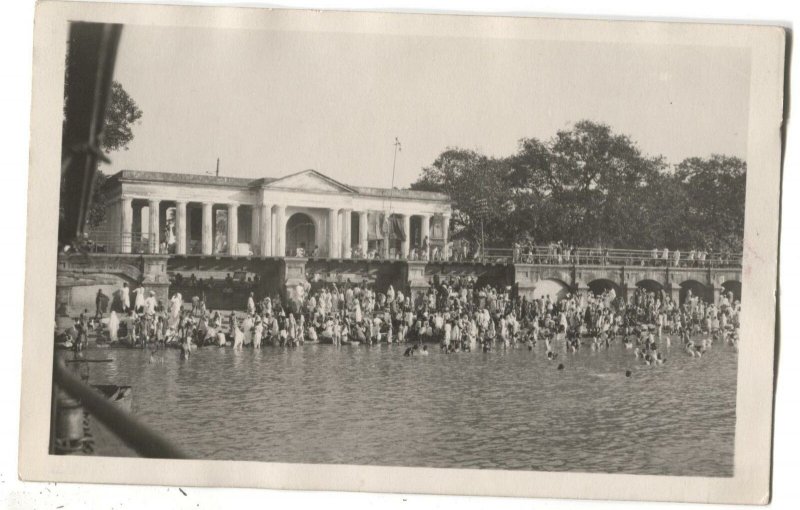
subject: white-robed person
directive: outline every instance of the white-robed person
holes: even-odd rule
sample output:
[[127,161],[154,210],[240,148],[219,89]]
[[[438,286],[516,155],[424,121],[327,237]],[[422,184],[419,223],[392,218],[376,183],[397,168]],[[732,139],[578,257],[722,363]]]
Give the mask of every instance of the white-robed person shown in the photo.
[[246,308],[248,314],[250,315],[254,314],[256,310],[254,297],[254,293],[250,291],[248,298]]
[[360,324],[361,320],[362,322],[363,316],[360,303],[356,300],[355,311],[355,322]]
[[110,314],[108,322],[109,340],[111,342],[118,342],[118,334],[120,321],[115,311],[112,310]]
[[252,337],[253,345],[255,349],[261,349],[261,343],[263,335],[263,324],[261,320],[257,317],[254,325],[252,331]]
[[144,287],[140,286],[133,291],[135,295],[134,304],[134,309],[137,313],[144,308],[145,303],[145,299],[144,295],[145,291]]
[[238,324],[234,323],[233,328],[232,337],[233,335],[233,345],[234,349],[242,349],[244,340],[244,333],[240,328]]
[[310,343],[317,343],[318,340],[317,335],[316,328],[312,325],[312,326],[308,328],[307,335],[308,333],[308,339]]
[[123,312],[128,312],[130,308],[130,290],[127,284],[124,281],[122,287],[120,291],[120,297],[122,304]]
[[477,347],[478,327],[475,319],[473,317],[467,324],[467,331],[469,342],[469,346],[470,350],[475,350]]
[[170,302],[168,324],[168,326],[174,330],[178,330],[180,319],[180,314],[183,302],[181,293],[177,293],[171,298]]
[[508,325],[505,317],[502,317],[499,322],[500,330],[500,338],[503,343],[504,347],[509,347],[509,336]]
[[244,334],[244,338],[243,343],[248,346],[253,342],[253,337],[254,321],[251,316],[247,316],[244,320],[242,324],[242,330]]
[[460,347],[460,338],[461,332],[459,326],[459,321],[455,321],[452,327],[450,336],[452,342],[456,344],[457,347]]
[[148,296],[143,302],[143,307],[145,315],[150,316],[155,315],[156,311],[156,307],[158,303],[154,291],[150,291]]

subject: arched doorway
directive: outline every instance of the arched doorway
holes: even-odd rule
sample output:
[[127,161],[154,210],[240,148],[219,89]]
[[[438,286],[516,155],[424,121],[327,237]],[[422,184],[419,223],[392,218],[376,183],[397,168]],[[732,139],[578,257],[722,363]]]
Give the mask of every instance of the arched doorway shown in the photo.
[[611,280],[605,279],[597,279],[588,283],[588,286],[591,292],[595,295],[600,295],[607,291],[613,290],[617,296],[622,296],[620,288],[616,283]]
[[316,232],[315,224],[311,217],[304,213],[295,213],[289,219],[286,226],[286,246],[287,252],[293,256],[297,253],[298,248],[303,248],[307,256],[315,246]]
[[690,291],[692,296],[696,296],[705,301],[709,301],[709,292],[707,286],[695,280],[687,280],[680,284],[679,302],[681,305],[685,303]]
[[636,286],[643,289],[648,292],[658,293],[663,290],[662,284],[654,280],[647,279],[637,282]]
[[732,280],[724,282],[721,286],[724,290],[726,294],[732,294],[734,301],[741,301],[741,297],[742,285],[739,281]]
[[552,279],[544,279],[537,282],[534,288],[533,295],[534,299],[544,298],[549,295],[551,301],[556,302],[566,297],[566,296],[570,291],[569,286],[560,280]]

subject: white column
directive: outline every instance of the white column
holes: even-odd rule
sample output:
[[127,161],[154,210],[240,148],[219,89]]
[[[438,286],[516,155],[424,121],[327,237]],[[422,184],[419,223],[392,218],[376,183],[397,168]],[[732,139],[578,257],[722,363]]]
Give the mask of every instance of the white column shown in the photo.
[[259,236],[260,224],[259,217],[260,219],[260,207],[256,205],[251,208],[251,227],[250,225],[251,233],[250,240],[251,251],[254,255],[256,254],[260,254]]
[[238,204],[228,204],[227,213],[228,218],[227,231],[228,255],[238,255]]
[[275,246],[274,255],[280,257],[286,256],[285,231],[285,215],[286,205],[274,205],[275,213],[275,229],[274,234]]
[[351,258],[351,233],[352,213],[352,209],[342,209],[341,248],[341,258]]
[[338,213],[336,209],[328,209],[328,258],[338,258],[337,247],[337,233]]
[[213,204],[207,202],[202,204],[202,254],[209,255],[213,253],[213,209],[212,211]]
[[272,208],[267,204],[259,204],[259,222],[260,226],[259,233],[259,241],[260,255],[265,256],[272,256]]
[[336,258],[344,258],[344,244],[343,240],[344,228],[344,221],[345,209],[339,209],[337,215],[337,222],[336,231],[337,235],[336,240]]
[[368,211],[360,211],[359,214],[359,243],[361,251],[363,257],[367,257],[366,256],[368,249]]
[[133,216],[132,199],[130,198],[124,197],[120,200],[121,212],[121,240],[121,251],[124,253],[131,253],[133,223]]
[[450,215],[443,215],[443,222],[442,227],[443,239],[442,256],[445,260],[449,259],[449,248],[448,244],[449,240],[449,229]]
[[425,243],[425,238],[427,238],[428,248],[428,253],[423,255],[427,261],[429,257],[430,249],[430,215],[421,215],[421,243]]
[[149,236],[149,253],[154,254],[159,252],[160,242],[160,220],[159,222],[160,213],[159,208],[160,200],[149,200],[148,204],[149,220],[148,224]]
[[176,204],[176,221],[175,225],[176,233],[176,254],[185,255],[187,251],[187,224],[186,209],[187,203],[179,200]]
[[410,247],[410,215],[406,214],[402,214],[403,227],[405,238],[401,244],[401,258],[408,258]]

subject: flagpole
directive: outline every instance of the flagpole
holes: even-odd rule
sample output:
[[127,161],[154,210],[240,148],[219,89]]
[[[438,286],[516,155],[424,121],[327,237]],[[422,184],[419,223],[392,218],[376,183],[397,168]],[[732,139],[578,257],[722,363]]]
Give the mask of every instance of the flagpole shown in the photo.
[[396,136],[394,146],[394,151],[393,164],[391,185],[390,194],[390,211],[392,210],[392,206],[394,189],[395,174],[397,153],[401,145],[398,138]]
[[[395,137],[394,150],[392,174],[389,209],[388,214],[385,216],[384,225],[391,225],[391,217],[393,205],[394,185],[397,154],[401,147],[398,137]],[[389,250],[388,242],[389,240],[389,234],[385,234],[384,241],[386,245],[384,248],[384,253],[388,258]]]

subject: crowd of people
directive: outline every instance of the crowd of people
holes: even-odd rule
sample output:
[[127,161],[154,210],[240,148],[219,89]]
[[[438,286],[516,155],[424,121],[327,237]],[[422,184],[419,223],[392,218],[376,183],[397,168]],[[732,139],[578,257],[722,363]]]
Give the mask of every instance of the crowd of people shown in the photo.
[[[439,243],[431,242],[426,235],[420,242],[409,245],[408,252],[404,253],[399,242],[389,244],[385,246],[381,243],[375,243],[365,250],[358,244],[351,246],[349,258],[356,259],[395,260],[428,261],[461,261],[472,260],[477,257],[476,247],[465,241],[457,241],[451,244],[443,245]],[[317,258],[324,255],[318,245],[309,251],[302,243],[286,255],[288,256]]]
[[667,292],[638,289],[625,301],[612,288],[601,293],[567,293],[557,299],[548,295],[535,298],[516,295],[512,287],[479,284],[471,278],[452,278],[436,282],[425,292],[409,293],[389,287],[386,292],[378,292],[367,284],[329,284],[309,293],[310,286],[298,286],[285,301],[276,295],[257,299],[252,292],[241,310],[209,310],[198,296],[186,303],[178,292],[164,305],[142,287],[130,291],[122,287],[122,312],[111,311],[107,319],[90,317],[87,310],[56,340],[79,348],[85,345],[89,332],[94,330],[98,343],[119,343],[142,348],[177,347],[187,359],[196,347],[209,345],[259,349],[264,345],[294,347],[307,343],[352,344],[409,343],[405,356],[428,355],[427,344],[438,345],[445,354],[525,347],[531,350],[543,345],[548,360],[583,349],[600,350],[620,344],[648,366],[666,363],[665,349],[677,340],[687,355],[700,358],[715,343],[726,343],[738,349],[740,305],[730,292],[721,296],[718,303],[710,303],[688,291],[682,304],[673,301]]
[[669,248],[646,250],[614,250],[602,247],[586,248],[577,248],[573,245],[559,241],[549,243],[545,246],[537,246],[532,239],[527,241],[513,243],[513,262],[536,264],[590,264],[605,265],[612,264],[663,267],[686,267],[691,268],[736,266],[740,262],[728,251],[719,250],[711,252],[710,248],[694,249],[684,252],[679,249],[670,250]]

